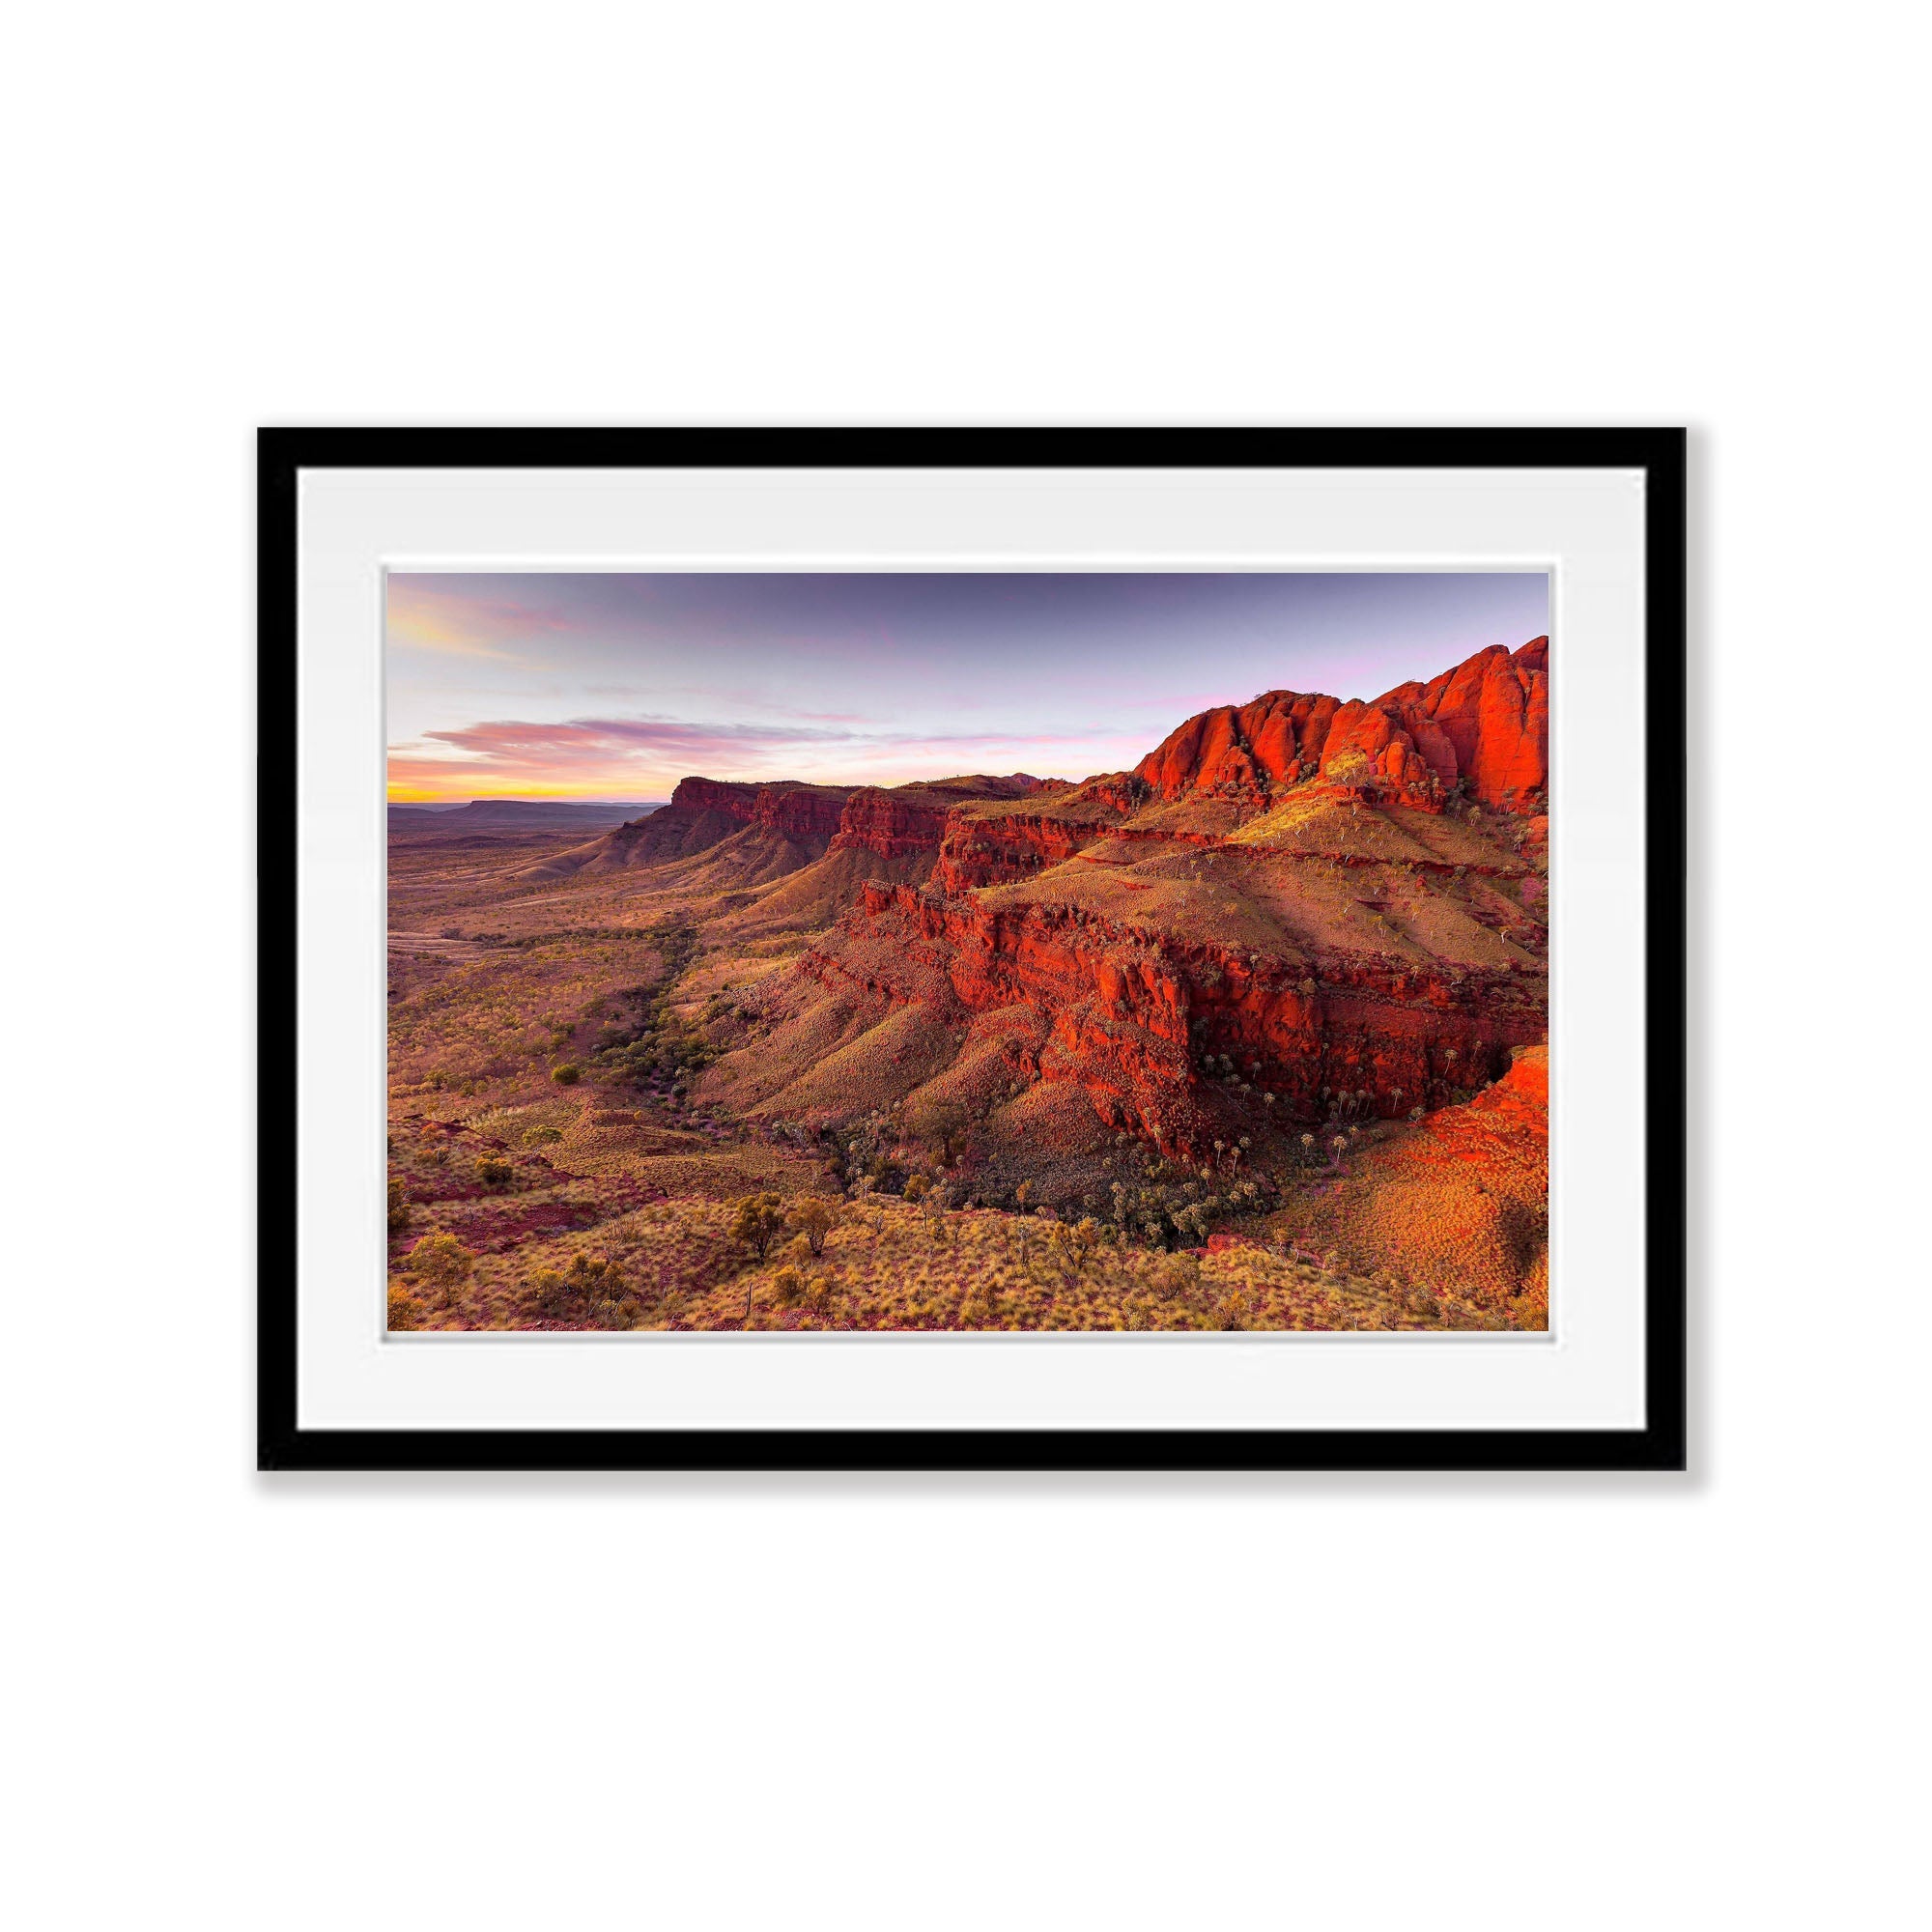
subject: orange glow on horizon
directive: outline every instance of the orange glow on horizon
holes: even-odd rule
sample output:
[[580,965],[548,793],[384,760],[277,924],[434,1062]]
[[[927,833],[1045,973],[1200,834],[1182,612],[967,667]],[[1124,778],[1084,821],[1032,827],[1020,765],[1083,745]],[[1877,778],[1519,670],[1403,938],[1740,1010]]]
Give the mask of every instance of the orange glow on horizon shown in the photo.
[[578,800],[617,803],[649,803],[644,799],[631,799],[607,787],[527,784],[504,788],[474,781],[455,788],[432,789],[419,783],[392,782],[386,787],[388,804],[466,804],[475,799],[568,802]]

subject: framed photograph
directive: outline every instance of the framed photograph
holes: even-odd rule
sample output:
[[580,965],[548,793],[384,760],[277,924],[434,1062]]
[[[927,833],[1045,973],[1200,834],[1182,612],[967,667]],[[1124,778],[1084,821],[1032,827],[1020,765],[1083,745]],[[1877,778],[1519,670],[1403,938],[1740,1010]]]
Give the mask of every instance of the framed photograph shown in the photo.
[[272,430],[259,437],[261,1065],[259,1459],[262,1467],[1683,1468],[1686,1452],[1684,1194],[1685,438],[1680,430]]

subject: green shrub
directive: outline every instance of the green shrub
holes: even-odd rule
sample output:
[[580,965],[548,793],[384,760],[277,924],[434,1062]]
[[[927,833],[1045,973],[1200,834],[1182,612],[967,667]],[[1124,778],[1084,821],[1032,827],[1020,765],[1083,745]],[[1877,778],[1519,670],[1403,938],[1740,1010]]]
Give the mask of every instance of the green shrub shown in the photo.
[[510,1162],[496,1156],[486,1156],[477,1162],[478,1178],[488,1186],[498,1186],[506,1184],[513,1178],[514,1170]]
[[554,1082],[565,1087],[576,1085],[582,1078],[582,1068],[575,1064],[566,1063],[554,1067],[552,1076]]
[[1201,1286],[1201,1272],[1198,1261],[1190,1254],[1182,1252],[1170,1256],[1160,1264],[1155,1277],[1159,1290],[1169,1296],[1191,1297]]
[[786,1225],[782,1198],[774,1191],[743,1198],[738,1205],[729,1236],[735,1241],[754,1249],[761,1261]]
[[815,1257],[823,1255],[827,1236],[838,1223],[839,1215],[830,1204],[814,1196],[809,1196],[799,1203],[792,1211],[791,1226],[806,1238],[810,1254]]
[[418,1280],[440,1291],[446,1300],[469,1273],[474,1258],[454,1236],[443,1232],[421,1236],[412,1246],[406,1259],[407,1269]]

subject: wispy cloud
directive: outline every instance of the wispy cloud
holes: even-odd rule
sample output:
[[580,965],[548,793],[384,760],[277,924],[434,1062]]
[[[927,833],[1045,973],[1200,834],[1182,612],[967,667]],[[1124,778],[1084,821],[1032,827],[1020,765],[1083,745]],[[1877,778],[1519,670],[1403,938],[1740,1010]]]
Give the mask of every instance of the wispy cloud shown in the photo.
[[513,663],[522,661],[519,651],[507,646],[575,631],[578,627],[566,613],[538,604],[476,596],[440,583],[435,577],[393,575],[387,582],[385,604],[386,638],[390,645],[465,657]]
[[546,722],[496,720],[457,728],[432,730],[390,748],[390,787],[415,795],[469,796],[479,791],[594,795],[661,795],[688,774],[738,779],[802,778],[820,781],[892,784],[976,769],[1004,771],[1018,767],[1077,777],[1128,764],[1149,747],[1145,734],[987,732],[855,731],[819,725],[695,721],[643,716]]
[[489,722],[459,729],[428,731],[422,736],[476,757],[507,761],[554,760],[626,753],[639,758],[741,757],[781,746],[846,741],[849,733],[822,728],[681,721],[649,717],[630,719],[582,719],[558,723]]

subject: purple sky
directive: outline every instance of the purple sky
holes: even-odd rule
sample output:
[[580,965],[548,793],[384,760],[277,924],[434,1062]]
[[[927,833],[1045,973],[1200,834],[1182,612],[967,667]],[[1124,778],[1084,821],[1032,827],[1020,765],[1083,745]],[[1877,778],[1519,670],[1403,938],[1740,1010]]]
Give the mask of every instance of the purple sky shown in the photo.
[[1429,678],[1491,643],[1513,648],[1548,629],[1548,577],[1539,574],[393,574],[387,580],[389,795],[396,800],[497,796],[665,799],[682,776],[888,783],[977,771],[1079,778],[1130,765],[1195,711],[1280,688],[1369,698],[1409,678]]

